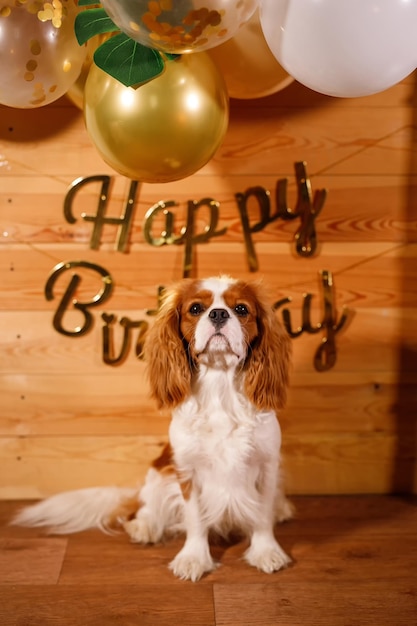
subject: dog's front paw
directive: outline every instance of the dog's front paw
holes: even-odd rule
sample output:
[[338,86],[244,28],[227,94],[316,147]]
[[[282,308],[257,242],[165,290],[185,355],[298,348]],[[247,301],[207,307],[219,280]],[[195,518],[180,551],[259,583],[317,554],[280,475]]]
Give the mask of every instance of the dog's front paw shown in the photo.
[[185,549],[183,549],[178,553],[169,566],[175,576],[183,580],[190,580],[194,582],[198,581],[203,575],[215,569],[217,565],[213,560],[210,555],[198,555]]
[[276,541],[267,545],[257,545],[252,544],[245,553],[245,560],[252,566],[266,573],[271,573],[287,567],[291,562],[290,558],[282,549]]

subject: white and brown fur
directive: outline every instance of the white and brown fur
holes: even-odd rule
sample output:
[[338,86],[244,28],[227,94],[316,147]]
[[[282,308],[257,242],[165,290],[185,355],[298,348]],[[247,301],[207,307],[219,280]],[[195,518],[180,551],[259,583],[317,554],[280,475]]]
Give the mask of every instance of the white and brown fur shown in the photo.
[[151,392],[160,407],[172,409],[169,440],[161,455],[151,466],[141,489],[109,487],[87,489],[59,494],[23,510],[14,520],[15,525],[48,526],[54,533],[71,533],[94,527],[105,530],[118,522],[135,543],[155,543],[176,532],[185,533],[185,544],[169,566],[177,577],[194,581],[217,566],[210,553],[209,532],[213,531],[226,537],[235,530],[248,536],[251,543],[243,556],[250,565],[269,573],[287,566],[290,560],[276,540],[274,534],[274,523],[291,517],[291,506],[285,498],[281,484],[280,456],[281,436],[277,413],[285,404],[290,362],[290,339],[275,315],[259,284],[221,277],[201,280],[190,279],[179,282],[167,294],[155,322],[148,332],[145,349]]

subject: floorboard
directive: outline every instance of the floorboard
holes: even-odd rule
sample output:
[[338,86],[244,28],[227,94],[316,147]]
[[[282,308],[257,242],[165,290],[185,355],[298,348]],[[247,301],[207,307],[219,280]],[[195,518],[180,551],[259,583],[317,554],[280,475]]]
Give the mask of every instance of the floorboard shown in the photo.
[[131,544],[125,534],[105,535],[97,531],[89,531],[66,537],[47,537],[40,530],[16,528],[7,523],[22,503],[0,501],[0,626],[73,626],[96,625],[189,626],[417,626],[417,497],[401,498],[385,496],[359,496],[355,497],[294,497],[297,513],[295,519],[277,527],[277,537],[294,562],[283,572],[267,575],[250,568],[241,558],[247,545],[245,541],[229,545],[220,542],[212,546],[212,554],[221,563],[220,567],[196,584],[175,579],[167,566],[182,544],[180,537],[161,545],[143,546]]

